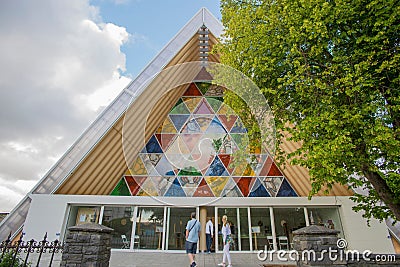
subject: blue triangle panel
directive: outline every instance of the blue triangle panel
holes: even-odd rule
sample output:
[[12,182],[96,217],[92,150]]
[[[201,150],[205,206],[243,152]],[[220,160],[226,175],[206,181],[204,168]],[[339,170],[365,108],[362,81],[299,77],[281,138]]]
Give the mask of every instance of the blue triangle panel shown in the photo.
[[141,153],[163,153],[163,152],[157,140],[157,139],[154,134],[143,149]]
[[229,174],[225,168],[223,164],[218,157],[215,157],[214,160],[209,167],[205,175],[206,176],[229,176]]
[[230,132],[233,133],[247,133],[247,130],[241,121],[242,120],[237,119],[235,123]]
[[163,195],[165,196],[172,197],[186,197],[186,195],[179,182],[178,178],[175,178],[174,182],[172,184],[169,188],[167,192]]
[[296,197],[298,196],[294,190],[287,181],[288,180],[284,179],[279,190],[277,194],[277,197]]
[[177,131],[179,132],[184,124],[185,124],[187,120],[190,115],[189,114],[185,115],[181,115],[171,114],[169,116]]
[[252,190],[249,195],[249,197],[270,197],[270,195],[267,191],[266,189],[262,184],[259,179],[256,179],[256,180],[253,186]]
[[207,130],[206,129],[206,133],[226,133],[226,131],[224,127],[220,121],[217,117],[214,117],[211,122]]

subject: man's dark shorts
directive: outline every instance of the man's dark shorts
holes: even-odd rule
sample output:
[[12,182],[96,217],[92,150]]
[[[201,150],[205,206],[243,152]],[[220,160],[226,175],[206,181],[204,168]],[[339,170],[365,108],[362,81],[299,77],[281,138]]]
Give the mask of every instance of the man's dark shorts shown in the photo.
[[193,243],[193,242],[186,241],[185,245],[186,251],[186,253],[191,254],[196,254],[197,247],[197,243]]

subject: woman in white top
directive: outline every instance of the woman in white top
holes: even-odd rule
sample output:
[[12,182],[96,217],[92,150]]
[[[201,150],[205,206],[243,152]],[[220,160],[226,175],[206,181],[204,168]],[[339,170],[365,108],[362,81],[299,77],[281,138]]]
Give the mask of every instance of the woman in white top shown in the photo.
[[226,215],[225,214],[222,218],[222,222],[223,224],[222,228],[223,244],[223,259],[222,263],[218,264],[218,266],[226,266],[226,262],[228,262],[228,263],[227,267],[232,267],[231,263],[231,259],[229,250],[230,248],[230,244],[227,239],[230,239],[231,232],[229,223],[227,221],[228,219]]

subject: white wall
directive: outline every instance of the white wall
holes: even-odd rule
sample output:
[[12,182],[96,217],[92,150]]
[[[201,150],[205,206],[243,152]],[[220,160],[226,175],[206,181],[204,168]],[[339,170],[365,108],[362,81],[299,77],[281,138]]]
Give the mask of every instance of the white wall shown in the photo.
[[346,241],[348,242],[348,249],[356,249],[359,251],[369,250],[375,253],[394,253],[394,248],[389,235],[385,222],[380,223],[379,220],[371,219],[370,224],[370,228],[367,224],[367,220],[362,217],[362,212],[355,212],[351,209],[355,204],[347,197],[338,197],[338,203],[342,204],[339,210]]
[[168,198],[109,196],[51,195],[38,194],[30,196],[32,200],[23,230],[26,234],[24,240],[34,239],[41,240],[47,231],[49,240],[53,240],[57,238],[56,233],[63,235],[67,214],[69,204],[76,205],[136,205],[159,206],[192,206],[196,207],[207,203],[208,206],[231,207],[249,206],[254,207],[261,206],[266,207],[270,206],[277,207],[338,206],[345,238],[347,240],[349,249],[356,249],[360,251],[370,250],[374,253],[394,253],[393,245],[390,239],[386,225],[376,220],[371,220],[370,227],[367,226],[366,220],[362,217],[361,213],[356,213],[351,209],[354,204],[348,197],[314,197],[310,200],[305,197],[275,198],[200,198],[166,197]]

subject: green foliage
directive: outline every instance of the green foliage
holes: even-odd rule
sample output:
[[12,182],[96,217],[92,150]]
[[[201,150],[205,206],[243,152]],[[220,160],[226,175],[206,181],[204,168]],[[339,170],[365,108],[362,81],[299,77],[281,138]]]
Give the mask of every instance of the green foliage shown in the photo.
[[[318,0],[253,0],[247,1],[223,0],[221,4],[222,21],[226,29],[223,44],[217,47],[222,62],[239,70],[252,79],[261,89],[274,113],[277,132],[282,137],[285,131],[290,133],[291,140],[303,142],[301,148],[285,156],[293,164],[298,164],[309,169],[312,185],[311,196],[338,183],[352,187],[361,187],[370,192],[368,196],[356,194],[352,199],[358,204],[354,209],[363,211],[366,218],[374,217],[382,220],[389,216],[400,218],[400,159],[399,155],[400,139],[400,6],[395,0],[355,1],[339,0],[334,1]],[[230,98],[231,106],[236,102],[240,105],[240,100]]]
[[[4,254],[2,261],[0,263],[0,267],[20,267],[24,266],[24,262],[19,255],[17,255],[15,260],[14,264],[12,264],[14,255],[14,251],[10,251],[5,253]],[[30,266],[32,264],[28,262],[26,266]]]

